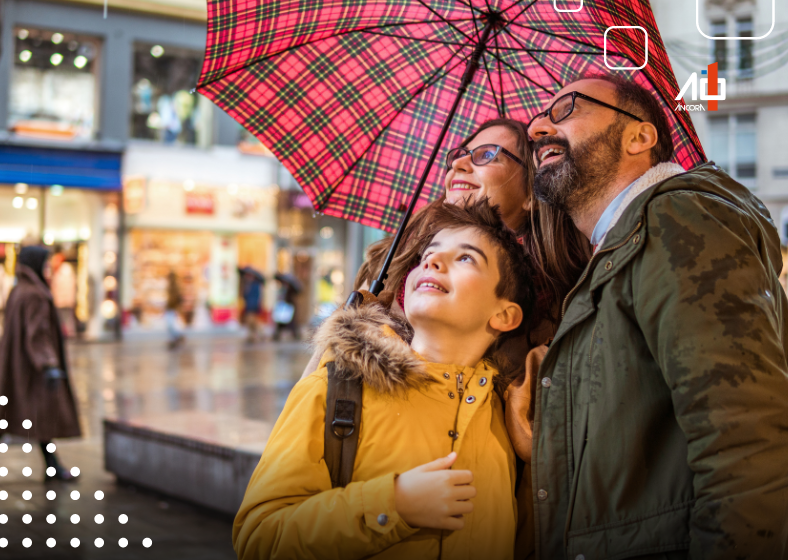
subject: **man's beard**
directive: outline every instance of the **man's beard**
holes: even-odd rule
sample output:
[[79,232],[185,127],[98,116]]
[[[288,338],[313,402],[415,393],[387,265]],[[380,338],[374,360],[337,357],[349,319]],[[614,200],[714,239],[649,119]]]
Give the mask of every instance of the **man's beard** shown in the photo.
[[607,188],[617,175],[619,163],[622,157],[621,144],[625,124],[617,119],[609,127],[571,149],[568,140],[556,137],[545,137],[534,143],[534,153],[538,154],[539,149],[547,145],[557,145],[566,150],[561,161],[553,164],[541,165],[536,172],[533,189],[535,196],[539,201],[560,209],[572,216],[582,213],[585,208]]

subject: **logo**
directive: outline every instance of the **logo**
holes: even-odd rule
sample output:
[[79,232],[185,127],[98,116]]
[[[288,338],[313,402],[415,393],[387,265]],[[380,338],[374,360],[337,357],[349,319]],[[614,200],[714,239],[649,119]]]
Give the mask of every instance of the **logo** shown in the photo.
[[[677,111],[704,111],[706,110],[702,104],[692,105],[686,105],[683,99],[690,88],[692,101],[703,100],[708,101],[708,111],[718,111],[718,100],[726,100],[726,80],[723,78],[718,78],[718,63],[709,64],[708,70],[702,70],[702,75],[708,76],[699,80],[697,74],[693,72],[675,99],[680,102],[675,109]],[[698,97],[698,91],[700,88],[700,97]]]

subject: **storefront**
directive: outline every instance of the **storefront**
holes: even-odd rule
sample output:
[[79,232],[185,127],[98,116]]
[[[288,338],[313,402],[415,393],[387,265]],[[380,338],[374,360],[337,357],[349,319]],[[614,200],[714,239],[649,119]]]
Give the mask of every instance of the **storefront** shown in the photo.
[[2,266],[0,295],[2,308],[13,280],[16,256],[21,247],[27,244],[45,244],[52,249],[53,277],[50,286],[66,335],[89,339],[111,338],[115,335],[118,316],[118,243],[120,188],[120,153],[115,152],[66,149],[38,144],[0,145],[0,262]]
[[[177,311],[184,327],[197,331],[238,328],[240,309],[238,268],[250,266],[271,280],[276,269],[274,243],[278,187],[266,179],[264,158],[243,156],[237,153],[225,154],[236,163],[201,173],[206,157],[197,150],[170,150],[167,165],[159,167],[149,152],[150,145],[131,147],[127,155],[125,169],[131,172],[124,179],[124,205],[126,210],[125,263],[123,281],[124,324],[127,332],[158,331],[165,329],[164,312],[167,308],[170,273],[174,273],[180,301]],[[274,304],[274,282],[269,282],[265,302],[268,309]],[[256,183],[224,182],[222,178],[254,179]],[[245,174],[244,166],[257,166],[257,174]],[[178,175],[202,178],[175,179]],[[132,173],[145,168],[146,174]]]

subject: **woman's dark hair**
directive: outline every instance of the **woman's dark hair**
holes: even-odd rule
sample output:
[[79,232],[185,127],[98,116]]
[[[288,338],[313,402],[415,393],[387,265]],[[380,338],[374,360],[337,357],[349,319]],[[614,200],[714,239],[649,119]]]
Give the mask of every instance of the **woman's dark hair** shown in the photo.
[[[546,319],[557,325],[559,305],[573,287],[590,257],[590,246],[587,240],[576,228],[568,215],[559,210],[538,202],[534,196],[532,187],[535,170],[529,145],[526,124],[515,119],[499,118],[484,122],[472,135],[463,140],[460,146],[467,146],[481,132],[493,127],[503,127],[515,134],[517,154],[527,165],[523,178],[522,188],[531,204],[530,218],[517,225],[517,233],[522,239],[525,256],[534,272],[534,283],[537,295],[536,309],[532,324],[538,324]],[[431,212],[444,203],[445,193],[439,199],[417,211],[412,217],[404,233],[403,240],[389,270],[386,288],[395,292],[400,290],[404,278],[419,261],[418,241],[432,231]],[[356,278],[355,289],[375,279],[394,238],[388,237],[369,246],[366,253],[366,259]],[[545,341],[534,341],[540,344]]]

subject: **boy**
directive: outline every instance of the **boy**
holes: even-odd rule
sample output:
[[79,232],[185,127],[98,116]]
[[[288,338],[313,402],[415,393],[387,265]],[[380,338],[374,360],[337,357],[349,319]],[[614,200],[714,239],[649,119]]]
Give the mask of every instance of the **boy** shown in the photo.
[[[379,304],[338,311],[321,329],[317,342],[327,348],[318,370],[295,385],[251,480],[234,525],[234,546],[239,558],[416,558],[512,559],[517,516],[514,499],[515,457],[507,435],[500,401],[493,389],[496,372],[489,358],[499,342],[522,326],[524,313],[530,313],[532,300],[529,271],[515,235],[504,226],[496,209],[485,201],[466,207],[447,205],[436,213],[431,235],[423,241],[420,261],[406,281],[405,314],[414,331],[410,346],[396,333],[397,325]],[[333,488],[324,457],[327,375],[329,360],[349,376],[363,379],[363,411],[352,481],[345,487]]]

